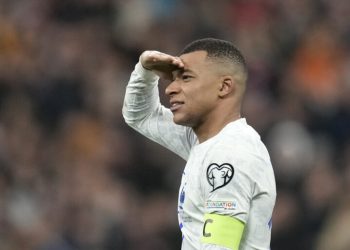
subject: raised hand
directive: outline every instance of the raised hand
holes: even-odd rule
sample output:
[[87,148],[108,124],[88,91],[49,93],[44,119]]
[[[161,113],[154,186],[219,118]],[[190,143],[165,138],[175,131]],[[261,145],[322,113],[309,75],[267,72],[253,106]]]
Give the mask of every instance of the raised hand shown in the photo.
[[179,57],[172,56],[158,51],[144,51],[141,55],[140,57],[140,61],[143,67],[154,72],[162,78],[167,80],[171,80],[173,78],[171,73],[175,70],[181,69],[185,66],[184,65],[182,61]]

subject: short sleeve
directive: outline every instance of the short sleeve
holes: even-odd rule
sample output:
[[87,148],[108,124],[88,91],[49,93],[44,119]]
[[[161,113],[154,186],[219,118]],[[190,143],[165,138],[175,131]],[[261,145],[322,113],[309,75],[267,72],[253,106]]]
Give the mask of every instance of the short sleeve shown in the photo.
[[203,180],[202,189],[203,188],[205,203],[204,205],[205,213],[213,213],[227,215],[234,217],[246,223],[248,218],[254,187],[254,181],[252,180],[250,172],[252,161],[248,154],[235,149],[234,147],[217,146],[207,152],[207,156],[204,162],[205,166],[202,180]]

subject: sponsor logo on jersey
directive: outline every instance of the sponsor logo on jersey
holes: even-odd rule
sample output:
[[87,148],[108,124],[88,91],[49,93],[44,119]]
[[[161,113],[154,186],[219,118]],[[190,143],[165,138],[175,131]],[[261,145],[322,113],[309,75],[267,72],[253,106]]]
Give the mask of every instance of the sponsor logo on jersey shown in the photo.
[[212,188],[212,192],[227,185],[232,179],[234,175],[234,169],[232,165],[228,163],[221,164],[221,165],[214,163],[213,163],[208,166],[207,171],[207,179],[209,184]]
[[229,210],[233,210],[237,208],[237,203],[234,201],[208,201],[205,203],[205,207],[208,209],[220,209]]

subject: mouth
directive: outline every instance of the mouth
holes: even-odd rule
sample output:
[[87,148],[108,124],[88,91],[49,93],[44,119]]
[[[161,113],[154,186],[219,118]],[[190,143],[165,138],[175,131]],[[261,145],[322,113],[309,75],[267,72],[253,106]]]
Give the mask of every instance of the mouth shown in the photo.
[[174,112],[180,108],[184,103],[185,102],[174,101],[170,103],[171,107],[170,105],[170,109],[173,113]]

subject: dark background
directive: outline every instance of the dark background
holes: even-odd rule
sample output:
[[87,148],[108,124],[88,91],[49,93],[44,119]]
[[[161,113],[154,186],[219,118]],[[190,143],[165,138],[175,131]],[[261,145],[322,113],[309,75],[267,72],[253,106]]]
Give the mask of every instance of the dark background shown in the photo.
[[124,91],[130,74],[142,51],[151,48],[176,55],[191,40],[206,37],[214,37],[230,40],[238,46],[246,57],[250,73],[248,92],[245,100],[243,116],[260,133],[270,152],[275,169],[278,193],[273,222],[271,246],[273,250],[350,250],[350,31],[350,2],[346,0],[244,0],[240,1],[164,0],[0,0],[0,249],[5,250],[154,250],[179,250],[181,241],[176,212],[177,193],[184,161],[157,145],[137,134],[125,125],[121,113]]

